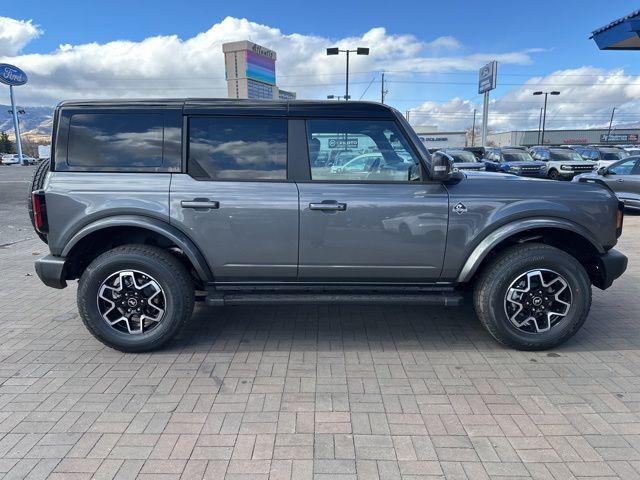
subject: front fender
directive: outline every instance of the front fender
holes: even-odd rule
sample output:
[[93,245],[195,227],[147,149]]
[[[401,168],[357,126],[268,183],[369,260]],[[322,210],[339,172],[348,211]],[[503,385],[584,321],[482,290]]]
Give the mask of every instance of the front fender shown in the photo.
[[137,215],[117,215],[100,219],[86,225],[73,235],[70,240],[66,243],[61,253],[61,257],[67,257],[76,245],[84,238],[88,235],[98,231],[116,227],[134,227],[148,230],[158,234],[166,238],[179,247],[190,260],[199,276],[205,282],[213,281],[213,276],[210,268],[201,252],[191,239],[181,231],[167,223],[156,218]]
[[599,253],[604,254],[605,250],[603,248],[589,231],[580,225],[565,219],[549,217],[545,218],[539,218],[518,220],[501,226],[490,233],[475,247],[467,259],[457,277],[456,281],[460,283],[469,281],[475,273],[482,262],[491,251],[502,241],[516,234],[527,230],[543,228],[551,228],[560,229],[573,232],[581,236],[590,242]]

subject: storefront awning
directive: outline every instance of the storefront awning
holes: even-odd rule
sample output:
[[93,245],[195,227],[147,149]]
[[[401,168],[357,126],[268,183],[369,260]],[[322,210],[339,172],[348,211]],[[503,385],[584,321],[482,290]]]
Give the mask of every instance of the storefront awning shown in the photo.
[[640,10],[636,10],[628,15],[612,22],[605,26],[593,31],[590,37],[595,41],[599,49],[604,50],[640,50]]

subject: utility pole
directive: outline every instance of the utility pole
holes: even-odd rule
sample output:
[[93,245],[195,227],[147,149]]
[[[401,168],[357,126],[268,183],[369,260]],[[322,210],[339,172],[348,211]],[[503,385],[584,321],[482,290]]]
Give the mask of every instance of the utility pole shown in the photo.
[[474,107],[473,114],[472,133],[471,146],[474,147],[475,139],[475,133],[476,115],[476,110]]
[[386,97],[387,90],[385,90],[385,73],[386,72],[382,71],[381,78],[381,103],[383,103],[384,105],[385,99],[385,95]]
[[614,106],[612,110],[612,111],[609,125],[607,134],[606,141],[609,142],[610,140],[611,131],[612,127],[612,123],[613,121],[616,108]]

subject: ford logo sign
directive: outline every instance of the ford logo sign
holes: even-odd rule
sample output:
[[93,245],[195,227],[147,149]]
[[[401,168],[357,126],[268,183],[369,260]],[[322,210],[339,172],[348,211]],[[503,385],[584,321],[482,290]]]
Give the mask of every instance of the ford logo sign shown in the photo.
[[16,86],[23,85],[27,83],[27,77],[26,73],[19,68],[15,66],[8,64],[0,63],[0,83],[12,86]]

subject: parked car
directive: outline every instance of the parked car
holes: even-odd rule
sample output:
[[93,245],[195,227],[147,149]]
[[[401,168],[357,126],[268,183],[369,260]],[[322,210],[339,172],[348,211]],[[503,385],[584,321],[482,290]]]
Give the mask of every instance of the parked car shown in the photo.
[[478,160],[472,152],[469,152],[462,149],[448,148],[435,152],[432,157],[437,158],[440,156],[445,157],[452,164],[454,169],[465,170],[484,171],[486,168],[484,162]]
[[470,147],[463,147],[463,150],[468,151],[474,154],[478,160],[482,160],[485,156],[485,147],[479,146],[474,146]]
[[[240,100],[159,100],[62,102],[56,109],[53,128],[55,141],[50,166],[40,164],[34,176],[30,206],[36,231],[48,242],[50,253],[36,261],[36,273],[46,285],[59,289],[78,278],[77,300],[80,316],[90,332],[106,345],[132,353],[158,348],[174,337],[191,315],[197,291],[206,304],[376,303],[459,305],[470,290],[480,322],[497,341],[519,349],[536,350],[553,347],[569,339],[585,323],[591,303],[591,286],[606,289],[626,270],[627,258],[614,249],[623,227],[623,206],[611,191],[596,184],[537,182],[511,175],[454,171],[444,157],[432,158],[400,112],[383,104],[360,102],[259,102]],[[315,139],[339,138],[357,134],[359,142],[345,142],[345,149],[375,148],[383,161],[373,177],[351,179],[313,161],[330,146]]]
[[[20,160],[18,154],[6,154],[2,156],[2,164],[7,165],[13,165],[20,164]],[[34,158],[29,156],[23,155],[23,165],[35,165],[38,161]]]
[[487,171],[502,172],[523,176],[542,177],[546,177],[546,163],[534,160],[526,149],[515,147],[504,147],[502,148],[487,148],[484,160]]
[[629,208],[640,209],[640,156],[634,156],[623,159],[608,166],[601,167],[595,172],[581,175],[574,177],[573,181],[577,182],[596,183],[604,184],[614,191],[618,198]]
[[19,156],[16,154],[6,154],[2,155],[2,164],[5,165],[12,165],[19,164]]
[[574,145],[570,147],[580,154],[583,159],[597,162],[598,167],[613,163],[629,156],[629,153],[625,150],[621,148],[613,146],[586,146]]
[[596,163],[592,161],[584,160],[580,154],[571,148],[566,147],[533,146],[529,150],[534,160],[542,161],[546,163],[547,167],[547,177],[554,180],[571,180],[576,174],[591,172],[596,167]]

